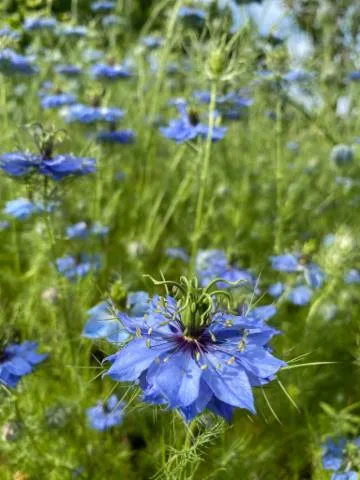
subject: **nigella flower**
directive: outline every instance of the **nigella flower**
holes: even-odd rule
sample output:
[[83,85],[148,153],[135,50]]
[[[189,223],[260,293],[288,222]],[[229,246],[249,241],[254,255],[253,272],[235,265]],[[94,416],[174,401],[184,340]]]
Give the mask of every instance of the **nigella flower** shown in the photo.
[[66,228],[66,234],[69,239],[78,238],[86,238],[90,235],[101,237],[105,237],[109,231],[109,227],[103,225],[98,222],[96,222],[90,229],[86,222],[82,221],[77,223],[78,224],[71,225]]
[[86,254],[82,254],[77,258],[69,255],[56,259],[56,265],[58,272],[66,277],[71,280],[86,276],[86,275],[92,271],[97,271],[100,267],[100,263],[99,258],[96,254],[91,256]]
[[277,298],[281,296],[284,292],[285,291],[285,287],[283,283],[279,282],[275,282],[277,283],[271,284],[268,288],[268,292],[272,297]]
[[[119,319],[119,314],[118,310],[107,302],[103,301],[87,311],[88,316],[90,317],[85,325],[83,332],[83,337],[94,339],[105,339],[111,343],[124,343],[129,337],[129,333],[124,327]],[[149,307],[149,295],[145,292],[140,291],[136,292],[129,292],[126,301],[126,307],[130,316],[140,316],[145,314]]]
[[95,79],[108,79],[110,80],[122,78],[127,78],[131,76],[131,72],[127,67],[122,65],[104,64],[95,64],[91,69],[91,73]]
[[65,154],[61,155],[57,155],[47,160],[43,160],[39,168],[41,173],[52,178],[53,180],[58,181],[70,176],[81,176],[93,173],[96,171],[96,163],[95,159],[86,157],[79,157],[69,154]]
[[346,284],[360,284],[360,271],[356,269],[352,269],[345,273],[344,280]]
[[75,103],[76,101],[76,97],[74,94],[62,93],[53,93],[55,94],[44,95],[42,96],[40,101],[42,108],[47,109],[57,108],[61,107],[65,105],[71,105]]
[[80,67],[76,65],[58,65],[54,67],[54,71],[59,74],[70,77],[78,76],[81,72],[81,67]]
[[[187,103],[180,100],[175,102],[177,108],[181,118],[174,120],[170,120],[168,127],[160,127],[161,133],[166,137],[180,143],[193,140],[197,138],[206,139],[209,134],[209,125],[201,123],[199,115],[197,111],[191,109],[187,109]],[[224,127],[214,126],[211,138],[213,142],[223,139],[228,128]]]
[[321,268],[316,264],[310,261],[308,257],[295,252],[294,254],[286,254],[270,257],[271,265],[274,270],[288,273],[303,272],[306,283],[313,288],[321,288],[325,279],[325,275]]
[[201,9],[183,6],[179,10],[178,15],[185,24],[189,26],[199,28],[197,27],[202,27],[205,23],[206,17],[206,13],[205,11]]
[[93,226],[91,228],[90,233],[95,236],[100,237],[105,237],[109,232],[109,227],[107,226],[102,225],[100,222],[95,222]]
[[103,17],[101,21],[103,27],[115,27],[120,25],[123,23],[123,19],[120,17],[114,14],[110,14]]
[[341,473],[334,473],[332,476],[331,480],[359,480],[358,473],[353,470],[350,471],[348,471]]
[[330,159],[339,167],[343,167],[349,164],[351,164],[354,158],[354,151],[352,147],[347,145],[339,144],[340,145],[335,145],[332,149],[330,155]]
[[0,29],[0,38],[7,38],[13,40],[18,40],[21,38],[21,34],[17,31],[12,29],[9,27],[5,26],[5,27]]
[[97,1],[92,3],[90,8],[93,12],[98,13],[107,13],[115,9],[116,5],[113,1],[109,1],[103,0],[101,1]]
[[38,72],[38,68],[34,65],[32,59],[23,56],[18,54],[14,51],[8,48],[0,50],[0,72],[6,75],[21,74],[26,75],[30,75]]
[[307,286],[305,285],[300,285],[291,289],[288,294],[288,300],[295,305],[299,306],[303,306],[307,305],[310,301],[313,294],[312,290]]
[[360,70],[356,70],[358,71],[353,71],[349,73],[348,78],[351,81],[360,81]]
[[[235,120],[239,118],[243,110],[251,106],[253,102],[253,100],[247,96],[243,96],[238,93],[234,92],[230,92],[223,95],[217,96],[216,100],[216,104],[222,116],[230,120]],[[209,104],[211,99],[210,92],[206,91],[195,91],[193,97],[198,101],[205,104]]]
[[164,404],[171,408],[178,408],[188,421],[206,409],[226,418],[229,422],[235,407],[244,408],[255,414],[252,387],[268,384],[285,363],[269,353],[267,344],[277,331],[254,318],[214,310],[212,284],[204,289],[198,288],[196,279],[190,282],[183,278],[180,284],[172,283],[177,286],[178,297],[154,298],[153,305],[143,317],[132,318],[125,314],[119,314],[120,320],[133,337],[124,348],[107,358],[112,363],[108,373],[111,378],[117,381],[137,382],[143,390],[143,399],[149,403]]
[[23,197],[13,200],[7,202],[3,211],[6,214],[14,218],[19,220],[23,220],[27,219],[33,215],[40,212],[44,211],[45,209],[43,205],[39,203],[33,202]]
[[360,446],[360,438],[349,440],[342,437],[335,443],[332,439],[328,439],[326,443],[323,447],[323,456],[322,458],[323,468],[334,472],[331,478],[333,480],[358,480],[358,474],[350,467],[354,466],[352,461],[351,454],[349,457],[349,451],[354,448],[357,450]]
[[[197,253],[195,264],[198,278],[199,277],[201,285],[205,285],[215,278],[220,277],[227,282],[241,282],[249,287],[250,286],[255,286],[256,280],[254,276],[251,273],[244,269],[240,269],[230,264],[224,252],[220,250],[202,250]],[[225,288],[229,286],[225,283],[221,282],[219,284],[220,288]]]
[[110,429],[115,426],[121,425],[123,421],[125,402],[119,401],[116,395],[111,395],[107,402],[104,403],[100,402],[94,407],[89,408],[86,412],[89,423],[91,427],[95,430],[101,431],[105,431]]
[[71,123],[76,122],[84,124],[91,124],[100,121],[112,123],[115,123],[119,120],[124,116],[124,112],[120,109],[115,107],[96,107],[79,104],[75,104],[64,109],[61,112],[66,122]]
[[56,19],[51,17],[41,17],[37,18],[33,17],[35,18],[26,18],[24,22],[23,26],[26,31],[47,30],[54,30],[57,24]]
[[74,25],[62,25],[57,32],[59,36],[60,35],[67,37],[79,38],[84,37],[86,36],[88,32],[88,28],[86,26]]
[[158,48],[162,46],[164,41],[162,37],[158,36],[156,36],[149,35],[141,38],[140,41],[143,45],[152,50]]
[[23,376],[32,372],[35,366],[47,358],[47,354],[40,354],[36,352],[37,348],[37,342],[26,341],[21,344],[10,344],[0,351],[0,382],[7,387],[16,387],[18,383]]
[[0,155],[0,167],[3,171],[9,175],[16,176],[23,176],[29,174],[35,167],[39,158],[35,155],[22,152],[11,152]]
[[102,130],[96,134],[96,141],[100,143],[111,143],[126,144],[130,144],[134,143],[135,137],[135,133],[129,129],[124,130]]

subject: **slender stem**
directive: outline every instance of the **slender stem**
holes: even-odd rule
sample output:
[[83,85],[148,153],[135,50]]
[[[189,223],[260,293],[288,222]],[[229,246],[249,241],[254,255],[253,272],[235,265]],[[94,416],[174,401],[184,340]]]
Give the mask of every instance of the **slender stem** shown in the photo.
[[198,244],[201,237],[203,227],[202,222],[203,224],[204,203],[207,183],[209,175],[209,170],[211,153],[212,137],[215,121],[215,115],[217,88],[217,83],[214,81],[211,88],[211,97],[209,109],[208,131],[203,158],[200,177],[200,181],[196,211],[195,224],[192,244],[191,267],[191,272],[194,272],[195,259],[198,247]]
[[196,420],[192,420],[190,424],[187,429],[187,431],[184,444],[184,449],[185,451],[189,449],[191,446],[192,441],[194,438],[194,432],[197,425],[197,424]]
[[275,239],[275,252],[279,254],[282,250],[282,237],[283,223],[282,219],[283,199],[283,162],[282,147],[283,149],[282,140],[282,101],[280,97],[277,102],[276,113],[276,198],[277,214],[276,218]]

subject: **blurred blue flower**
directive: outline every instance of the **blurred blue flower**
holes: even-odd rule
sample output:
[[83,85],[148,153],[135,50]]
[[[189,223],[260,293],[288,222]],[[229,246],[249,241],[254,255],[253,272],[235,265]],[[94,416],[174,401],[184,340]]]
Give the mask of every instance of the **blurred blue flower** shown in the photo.
[[80,74],[82,70],[80,66],[74,65],[69,65],[57,65],[54,67],[54,71],[59,74],[70,77],[76,76]]
[[68,154],[64,154],[62,155],[57,155],[52,158],[45,160],[43,160],[39,167],[40,172],[47,176],[50,176],[53,180],[58,181],[70,176],[81,176],[93,173],[96,171],[96,159],[85,157],[78,157]]
[[84,337],[92,339],[105,339],[111,343],[124,343],[129,337],[129,333],[124,328],[113,310],[114,310],[108,302],[105,301],[98,304],[86,312],[89,318],[84,327],[82,335]]
[[0,231],[2,231],[8,229],[10,227],[10,223],[6,220],[0,220]]
[[108,235],[109,231],[109,227],[104,225],[99,222],[95,222],[93,226],[91,227],[90,232],[92,235],[100,237],[104,237]]
[[26,18],[24,22],[23,26],[26,31],[47,30],[54,30],[57,24],[56,19],[51,17],[35,17],[31,18]]
[[14,74],[19,74],[30,75],[38,72],[38,68],[33,63],[32,59],[23,56],[18,54],[14,51],[8,48],[0,50],[0,72],[4,74],[10,76]]
[[179,10],[178,15],[181,19],[187,26],[194,27],[199,28],[197,27],[202,27],[205,23],[206,17],[206,13],[204,10],[197,8],[182,6]]
[[147,35],[149,36],[140,37],[140,42],[145,46],[150,49],[154,49],[158,48],[162,46],[164,41],[162,37],[158,36]]
[[57,108],[66,105],[71,105],[75,103],[76,101],[76,97],[74,94],[62,93],[53,93],[55,94],[44,95],[42,96],[40,101],[42,108],[46,109]]
[[326,443],[323,448],[323,453],[322,462],[324,470],[331,470],[335,471],[340,469],[344,459],[344,449],[346,445],[346,441],[345,438],[340,438],[336,444],[332,439],[328,439]]
[[156,404],[165,404],[170,408],[178,408],[188,422],[206,408],[230,421],[235,407],[244,408],[255,414],[252,387],[263,385],[272,380],[277,372],[285,363],[271,355],[266,347],[271,338],[278,332],[260,321],[249,320],[246,316],[237,316],[221,312],[212,314],[205,325],[198,329],[194,328],[190,334],[184,325],[176,300],[170,297],[164,298],[155,297],[153,304],[144,317],[132,318],[123,313],[118,314],[120,319],[133,338],[123,349],[106,359],[112,363],[108,373],[112,380],[138,382],[143,391],[143,401]]
[[303,285],[299,285],[291,289],[288,294],[288,300],[295,305],[299,306],[303,306],[308,305],[310,301],[313,293],[311,289],[307,286]]
[[107,402],[104,403],[100,402],[94,407],[89,408],[86,412],[88,420],[90,425],[94,430],[103,431],[109,430],[111,428],[120,425],[123,421],[125,402],[119,401],[116,395],[111,395]]
[[111,143],[126,144],[130,144],[134,143],[135,137],[135,133],[129,129],[124,130],[105,130],[99,131],[96,135],[96,141],[102,143]]
[[285,290],[285,286],[282,282],[278,282],[273,284],[268,287],[268,292],[272,297],[277,298],[281,296]]
[[[200,118],[198,113],[191,109],[187,110],[187,103],[183,101],[176,101],[175,103],[180,115],[180,118],[175,120],[170,120],[168,127],[160,127],[161,133],[166,137],[180,143],[196,139],[197,138],[206,139],[209,133],[209,129],[208,124],[204,124],[200,122]],[[223,127],[214,126],[211,139],[215,142],[224,138],[227,128]]]
[[61,112],[66,122],[71,123],[76,122],[86,124],[91,124],[100,121],[114,123],[121,119],[124,115],[124,112],[118,108],[114,107],[94,107],[80,104],[76,104],[65,108]]
[[103,27],[115,27],[121,25],[124,21],[122,18],[117,15],[113,14],[111,14],[103,17],[101,21]]
[[26,341],[21,344],[10,344],[0,351],[0,384],[14,388],[23,376],[28,374],[33,371],[34,366],[45,360],[48,355],[46,354],[40,354],[36,352],[37,348],[37,342]]
[[334,473],[331,478],[331,480],[358,480],[358,473],[352,470],[350,471],[349,471],[341,473]]
[[345,274],[344,279],[345,283],[348,284],[360,284],[360,271],[356,269],[351,269]]
[[83,221],[77,223],[73,225],[68,226],[66,229],[66,233],[67,237],[71,239],[74,238],[85,238],[89,235],[87,223]]
[[61,25],[59,29],[57,30],[57,34],[62,36],[69,37],[81,38],[86,36],[88,32],[88,28],[86,26],[74,25]]
[[27,219],[33,215],[40,212],[45,210],[41,204],[32,202],[25,198],[19,198],[17,199],[6,202],[3,212],[7,215],[19,220],[23,220]]
[[321,288],[325,279],[325,274],[320,267],[316,264],[310,261],[307,257],[302,255],[299,253],[292,254],[286,254],[275,256],[270,256],[271,265],[272,269],[279,271],[288,273],[303,272],[307,284],[314,288]]
[[181,248],[171,247],[166,249],[166,255],[171,258],[175,259],[179,259],[185,262],[188,262],[189,260],[189,256],[185,251],[185,250]]
[[343,167],[350,164],[354,159],[354,151],[352,147],[348,145],[338,144],[340,145],[335,145],[332,149],[330,155],[330,159],[339,167]]
[[7,38],[13,40],[19,40],[21,37],[21,33],[15,30],[14,30],[7,26],[6,26],[0,29],[0,38]]
[[115,9],[116,5],[114,1],[111,1],[103,0],[101,1],[97,1],[92,3],[90,7],[93,12],[98,13],[107,13]]
[[350,72],[348,76],[348,79],[351,81],[360,81],[360,70],[358,70],[356,71]]
[[19,152],[11,152],[0,155],[0,167],[3,171],[9,175],[16,176],[22,176],[26,175],[32,171],[37,165],[39,160],[38,156],[29,153]]
[[125,66],[121,65],[96,64],[95,64],[91,69],[91,73],[95,79],[110,79],[127,78],[132,75],[130,69]]
[[86,275],[92,271],[97,271],[100,267],[100,261],[98,255],[92,255],[82,254],[77,258],[69,255],[56,259],[56,266],[59,273],[63,275],[67,278],[71,280],[86,276]]

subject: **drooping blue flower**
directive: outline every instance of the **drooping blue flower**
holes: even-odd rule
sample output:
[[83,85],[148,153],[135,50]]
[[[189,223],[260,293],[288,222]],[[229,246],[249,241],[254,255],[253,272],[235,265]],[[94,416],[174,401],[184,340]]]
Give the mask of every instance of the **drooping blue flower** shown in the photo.
[[204,10],[196,8],[183,6],[179,10],[178,15],[180,19],[188,26],[197,28],[202,27],[205,23],[206,17],[206,13]]
[[87,222],[82,221],[77,223],[73,225],[68,226],[66,229],[66,234],[69,239],[76,238],[86,238],[88,235],[88,227],[86,223]]
[[58,65],[54,67],[54,71],[59,74],[64,76],[71,77],[78,76],[81,72],[82,70],[80,66],[74,65],[68,64],[70,65]]
[[88,274],[92,271],[97,271],[100,267],[100,261],[98,255],[92,255],[82,254],[77,258],[69,255],[56,259],[56,265],[58,272],[66,277],[71,280],[86,276]]
[[91,124],[97,122],[104,122],[115,123],[119,120],[124,116],[124,112],[120,109],[115,107],[96,107],[79,104],[77,104],[64,108],[61,112],[64,118],[67,123],[72,123],[76,122],[84,124]]
[[44,95],[42,96],[40,101],[42,108],[46,109],[50,109],[57,108],[67,105],[71,105],[76,103],[76,95],[72,94],[64,93],[53,93],[55,94]]
[[135,134],[133,130],[129,129],[123,130],[105,130],[99,131],[96,135],[96,141],[100,143],[111,143],[126,144],[130,144],[134,143],[135,138]]
[[104,403],[100,402],[95,406],[90,408],[86,410],[87,417],[90,425],[94,430],[103,431],[109,430],[113,427],[120,425],[123,421],[125,402],[119,401],[116,395],[111,395],[107,402]]
[[33,64],[33,59],[23,56],[8,48],[0,50],[0,72],[6,75],[10,76],[16,74],[30,75],[38,72],[38,67]]
[[356,269],[351,269],[345,274],[344,279],[345,283],[348,284],[360,284],[360,271]]
[[27,219],[33,215],[40,212],[44,210],[43,206],[39,203],[35,203],[23,197],[17,199],[6,202],[3,212],[7,215],[19,220],[23,220]]
[[295,305],[300,306],[304,306],[310,303],[311,298],[313,293],[311,289],[307,286],[305,285],[300,285],[291,289],[288,294],[288,300]]
[[114,1],[100,0],[102,1],[97,1],[92,3],[90,8],[93,12],[98,13],[107,13],[115,9],[116,5]]
[[35,17],[31,18],[26,18],[24,22],[23,27],[26,31],[49,30],[54,30],[57,24],[56,19],[51,17]]
[[308,260],[308,258],[298,253],[292,254],[285,254],[270,257],[271,265],[272,269],[282,272],[291,273],[302,272],[308,285],[316,289],[321,288],[325,279],[325,275],[321,268],[316,264]]
[[35,366],[47,358],[47,354],[40,354],[36,352],[37,348],[37,342],[26,341],[21,344],[10,344],[3,349],[0,353],[0,383],[8,387],[15,388],[22,377],[32,372]]
[[40,172],[56,181],[61,180],[70,176],[81,176],[90,174],[96,172],[96,159],[85,157],[79,157],[68,154],[63,154],[61,155],[57,155],[49,159],[43,160],[39,167]]
[[102,64],[95,64],[91,69],[91,73],[94,78],[99,79],[104,79],[113,80],[123,78],[128,78],[132,75],[130,69],[125,66],[121,65],[112,65],[106,64],[100,63]]
[[[175,104],[181,117],[170,121],[168,127],[160,127],[161,133],[166,137],[180,143],[193,140],[197,138],[206,139],[209,134],[209,128],[208,124],[201,123],[199,115],[197,112],[191,109],[187,110],[187,103],[183,101],[176,101]],[[213,126],[211,139],[214,142],[218,141],[224,138],[227,128],[225,127]]]
[[[272,380],[277,372],[285,363],[271,355],[267,349],[268,342],[278,332],[260,321],[244,316],[237,316],[221,312],[208,314],[205,324],[191,327],[185,323],[186,312],[180,309],[175,299],[156,297],[152,305],[143,317],[132,318],[125,314],[119,314],[119,318],[133,337],[123,349],[106,359],[112,364],[108,372],[109,376],[116,381],[138,382],[143,391],[143,401],[156,404],[164,404],[171,408],[178,408],[188,422],[206,408],[230,421],[235,407],[244,408],[255,414],[252,387],[263,385]],[[195,307],[190,308],[195,319],[196,315]]]

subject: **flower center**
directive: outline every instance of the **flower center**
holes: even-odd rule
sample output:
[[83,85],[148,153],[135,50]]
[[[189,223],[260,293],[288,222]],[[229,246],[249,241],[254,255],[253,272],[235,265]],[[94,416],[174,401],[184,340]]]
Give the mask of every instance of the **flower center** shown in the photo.
[[192,126],[197,126],[200,122],[200,118],[198,112],[192,109],[190,109],[188,113],[188,117],[189,121]]

